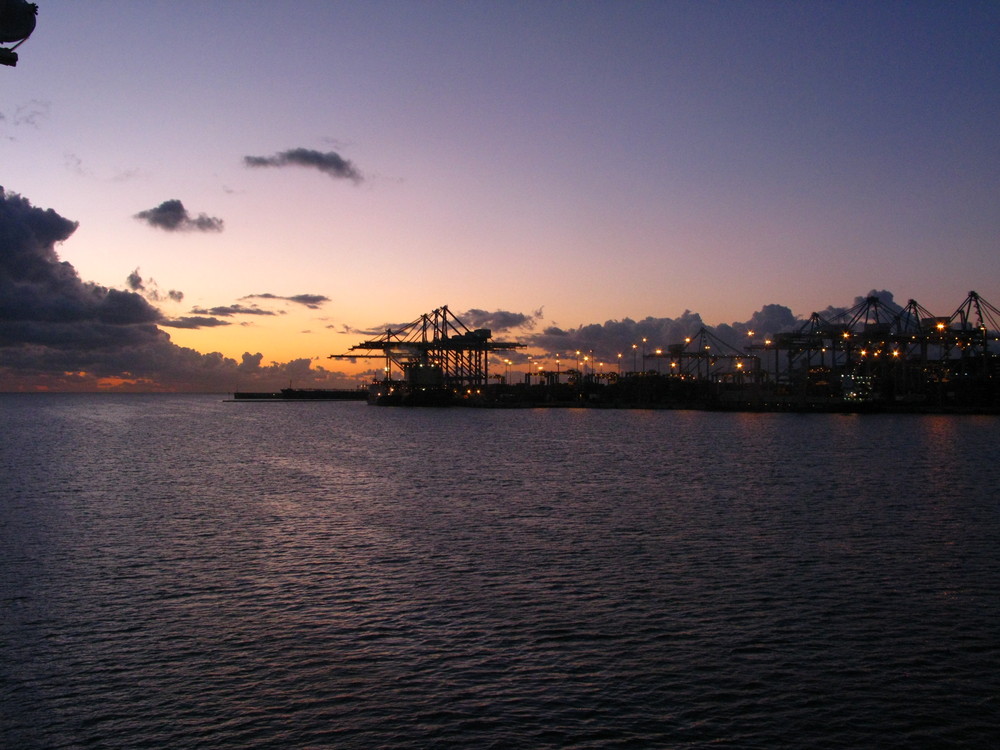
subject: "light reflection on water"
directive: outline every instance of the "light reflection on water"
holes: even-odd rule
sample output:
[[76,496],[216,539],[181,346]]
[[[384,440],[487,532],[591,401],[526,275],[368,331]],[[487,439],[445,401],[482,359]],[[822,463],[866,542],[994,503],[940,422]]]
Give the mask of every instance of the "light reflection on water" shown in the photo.
[[4,747],[102,746],[501,747],[729,746],[740,747],[987,745],[1000,721],[1000,608],[996,592],[1000,562],[995,419],[983,417],[861,416],[571,410],[374,409],[358,404],[227,404],[212,396],[1,396],[4,500],[0,514],[0,717]]

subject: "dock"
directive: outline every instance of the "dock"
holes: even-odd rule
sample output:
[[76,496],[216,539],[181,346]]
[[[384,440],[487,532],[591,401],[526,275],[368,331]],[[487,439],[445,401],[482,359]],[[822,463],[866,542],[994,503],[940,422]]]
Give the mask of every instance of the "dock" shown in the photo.
[[303,389],[287,388],[272,392],[232,392],[230,401],[323,401],[364,401],[369,397],[365,389]]
[[[349,396],[376,405],[415,406],[463,406],[496,408],[563,407],[699,409],[742,411],[965,413],[1000,414],[1000,311],[973,291],[967,298],[950,316],[936,316],[911,299],[904,308],[870,296],[849,309],[825,315],[815,313],[793,330],[765,332],[747,331],[742,347],[723,340],[710,328],[704,326],[679,342],[657,346],[643,338],[639,365],[639,343],[621,342],[619,353],[585,351],[569,351],[535,354],[517,383],[511,379],[517,352],[527,344],[493,338],[491,329],[467,327],[446,305],[330,358],[383,358],[382,377]],[[632,352],[633,370],[622,372],[623,352]],[[555,360],[555,368],[540,363],[547,359]]]

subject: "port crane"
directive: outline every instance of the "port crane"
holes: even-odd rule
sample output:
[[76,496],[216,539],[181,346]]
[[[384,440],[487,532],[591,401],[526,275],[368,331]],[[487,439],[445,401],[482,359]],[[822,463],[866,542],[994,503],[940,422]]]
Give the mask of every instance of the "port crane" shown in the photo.
[[[716,382],[757,382],[760,376],[760,357],[742,352],[721,339],[704,326],[696,334],[685,338],[683,343],[669,345],[666,349],[658,349],[644,358],[658,361],[657,372],[682,379],[705,380]],[[667,360],[666,372],[660,367],[659,360]]]
[[[383,383],[406,389],[442,390],[459,393],[482,388],[488,383],[490,354],[526,348],[526,344],[510,341],[498,341],[493,339],[491,330],[485,328],[471,329],[444,305],[405,325],[387,328],[376,336],[353,346],[344,354],[330,355],[330,358],[350,359],[372,357],[385,359]],[[392,381],[393,368],[403,373],[402,381]]]
[[936,316],[911,298],[904,307],[888,306],[876,296],[868,297],[851,308],[829,317],[814,313],[795,331],[775,333],[771,339],[746,347],[762,356],[766,371],[776,384],[815,394],[838,391],[832,384],[840,383],[839,391],[852,399],[867,400],[878,393],[895,398],[906,396],[923,397],[947,384],[979,387],[1000,374],[1000,312],[973,291],[951,316]]

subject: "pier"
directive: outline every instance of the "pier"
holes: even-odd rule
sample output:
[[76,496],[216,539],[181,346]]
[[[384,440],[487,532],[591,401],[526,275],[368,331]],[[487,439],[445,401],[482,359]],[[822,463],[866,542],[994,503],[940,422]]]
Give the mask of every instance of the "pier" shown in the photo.
[[[378,357],[384,361],[383,375],[368,386],[368,403],[380,405],[458,405],[488,407],[530,407],[683,408],[774,411],[925,412],[1000,413],[1000,311],[972,291],[950,316],[936,316],[911,299],[902,309],[890,309],[875,296],[831,318],[815,312],[797,329],[768,333],[750,331],[742,347],[723,340],[705,326],[678,342],[643,342],[640,367],[621,373],[623,352],[631,350],[634,365],[639,363],[638,344],[624,341],[618,354],[575,351],[577,367],[564,369],[557,363],[574,360],[574,352],[548,352],[535,359],[555,358],[556,370],[536,363],[514,384],[510,371],[518,365],[499,354],[528,348],[523,342],[494,340],[490,329],[469,329],[445,305],[398,329],[390,329],[332,358]],[[617,370],[603,371],[606,362],[618,362]]]
[[236,391],[232,393],[231,401],[328,401],[365,400],[367,396],[366,391],[358,389],[303,389],[288,387],[278,391],[266,392],[258,392]]

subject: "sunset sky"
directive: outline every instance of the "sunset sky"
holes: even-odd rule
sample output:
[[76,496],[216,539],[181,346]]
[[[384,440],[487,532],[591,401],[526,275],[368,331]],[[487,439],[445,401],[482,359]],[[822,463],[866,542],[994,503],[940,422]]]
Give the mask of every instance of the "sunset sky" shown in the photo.
[[[0,268],[0,390],[132,381],[136,387],[208,387],[209,379],[186,379],[184,368],[211,369],[215,352],[251,371],[258,361],[342,371],[350,366],[325,358],[365,338],[359,331],[409,321],[443,304],[523,339],[560,331],[573,349],[584,327],[624,321],[622,347],[642,328],[632,321],[699,318],[709,325],[746,321],[767,305],[785,305],[797,318],[881,289],[949,316],[971,290],[1000,305],[1000,4],[993,2],[288,2],[39,0],[37,30],[20,48],[18,66],[0,68],[0,186],[22,200],[2,218],[0,256],[46,252],[44,237],[26,251],[12,226],[33,207],[79,224],[54,228],[49,247],[76,271],[79,287],[141,294],[147,306],[126,321],[103,313],[102,325],[132,325],[146,337],[126,357],[108,356],[111,328],[94,341],[49,327],[66,286],[31,287],[33,319],[17,301],[29,282]],[[225,387],[242,385],[228,362]]]

